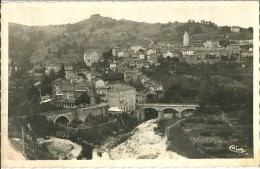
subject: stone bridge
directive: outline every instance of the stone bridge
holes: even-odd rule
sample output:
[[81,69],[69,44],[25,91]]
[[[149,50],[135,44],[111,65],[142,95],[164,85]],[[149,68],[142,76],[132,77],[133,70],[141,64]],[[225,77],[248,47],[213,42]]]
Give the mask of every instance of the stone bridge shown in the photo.
[[159,119],[163,119],[164,117],[164,110],[167,109],[172,109],[176,111],[179,118],[182,118],[183,116],[183,112],[186,110],[195,110],[200,106],[196,104],[164,104],[156,103],[152,104],[152,103],[150,104],[138,104],[136,105],[137,109],[137,116],[138,120],[145,120],[145,109],[152,108],[150,109],[155,109],[158,113],[158,117]]
[[108,104],[98,104],[100,105],[90,106],[90,107],[66,109],[57,110],[46,112],[38,113],[46,117],[51,120],[55,123],[59,120],[61,120],[65,121],[65,124],[69,124],[74,120],[80,120],[84,122],[90,116],[99,116],[102,114],[107,116]]

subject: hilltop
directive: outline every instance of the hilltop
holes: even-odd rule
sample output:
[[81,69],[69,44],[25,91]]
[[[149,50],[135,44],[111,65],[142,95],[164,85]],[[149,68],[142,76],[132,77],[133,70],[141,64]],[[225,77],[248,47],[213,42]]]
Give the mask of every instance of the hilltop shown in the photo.
[[127,47],[133,45],[148,45],[152,41],[155,43],[159,41],[176,42],[181,42],[184,31],[187,30],[191,37],[191,41],[197,41],[201,42],[208,39],[217,40],[227,36],[231,39],[252,39],[253,36],[251,30],[242,27],[239,33],[230,32],[230,26],[219,27],[214,23],[207,21],[195,22],[191,20],[185,23],[174,22],[162,23],[155,23],[137,22],[123,19],[117,20],[107,17],[100,16],[99,14],[95,14],[88,19],[72,24],[41,26],[28,26],[12,23],[9,24],[9,57],[12,59],[22,67],[27,67],[29,62],[35,63],[56,58],[61,59],[71,55],[78,57],[82,57],[83,52],[90,50],[96,50],[102,53],[115,46]]

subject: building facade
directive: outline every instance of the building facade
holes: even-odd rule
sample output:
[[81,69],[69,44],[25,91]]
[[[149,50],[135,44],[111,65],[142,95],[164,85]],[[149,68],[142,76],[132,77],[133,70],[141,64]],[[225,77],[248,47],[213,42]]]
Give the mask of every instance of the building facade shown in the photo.
[[117,107],[123,111],[124,112],[131,111],[135,111],[136,105],[136,92],[135,88],[134,88],[130,86],[112,86],[108,91],[107,95],[108,99],[108,103],[110,107]]
[[91,66],[93,63],[97,63],[99,61],[100,57],[99,53],[98,53],[95,51],[94,51],[90,53],[84,53],[84,62],[85,62],[87,66]]

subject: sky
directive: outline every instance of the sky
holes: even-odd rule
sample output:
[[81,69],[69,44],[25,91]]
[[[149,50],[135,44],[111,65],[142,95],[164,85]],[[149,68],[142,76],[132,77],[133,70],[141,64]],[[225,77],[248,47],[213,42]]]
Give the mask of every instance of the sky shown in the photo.
[[156,2],[120,2],[116,1],[112,2],[102,2],[18,2],[14,3],[10,2],[2,4],[3,14],[4,18],[5,11],[9,12],[6,16],[10,22],[18,23],[26,25],[35,25],[39,26],[48,25],[55,25],[73,23],[89,18],[93,14],[98,14],[116,19],[123,19],[142,22],[155,23],[159,22],[164,23],[177,21],[182,22],[188,21],[189,19],[197,21],[204,19],[215,23],[220,26],[235,26],[248,27],[253,26],[255,22],[252,16],[256,14],[256,11],[258,16],[258,1],[245,2],[237,1],[224,2],[220,1],[216,2],[204,2],[200,1],[194,2],[178,2],[174,1]]

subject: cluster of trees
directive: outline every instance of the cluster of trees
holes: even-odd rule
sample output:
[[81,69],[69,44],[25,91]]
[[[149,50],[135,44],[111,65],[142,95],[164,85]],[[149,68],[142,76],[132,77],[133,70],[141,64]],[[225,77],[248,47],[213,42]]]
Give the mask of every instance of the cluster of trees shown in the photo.
[[67,55],[69,52],[69,50],[74,50],[74,53],[79,54],[83,54],[84,52],[84,48],[83,43],[77,44],[75,41],[70,44],[68,43],[65,43],[63,46],[59,47],[56,53],[57,57],[60,58],[61,58],[62,55]]
[[167,103],[180,103],[187,102],[189,100],[193,100],[197,97],[198,93],[198,91],[194,89],[187,88],[183,88],[181,84],[180,83],[178,84],[173,84],[170,88],[166,89],[165,94],[164,92],[164,96],[160,101],[160,102]]
[[246,88],[230,87],[218,84],[216,81],[209,81],[201,90],[199,94],[199,105],[202,107],[214,105],[216,105],[223,109],[230,107],[238,106],[239,107],[245,107],[248,112],[252,112],[253,106],[253,91],[249,89]]
[[13,62],[11,65],[11,70],[10,79],[14,80],[12,79],[16,80],[14,79],[19,79],[23,76],[24,72],[22,72],[22,71],[19,67],[17,68],[16,69]]
[[227,39],[220,39],[219,41],[219,45],[226,48],[229,44],[233,44],[236,42],[232,41],[231,41]]
[[76,32],[81,30],[84,29],[84,25],[82,24],[70,24],[70,23],[66,25],[66,31],[69,32]]
[[85,92],[82,94],[77,98],[76,97],[75,104],[75,105],[79,106],[77,105],[83,105],[84,107],[88,104],[90,104],[91,100],[88,94],[86,93],[88,92]]

